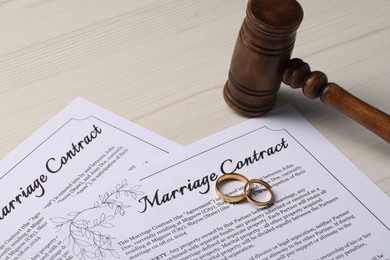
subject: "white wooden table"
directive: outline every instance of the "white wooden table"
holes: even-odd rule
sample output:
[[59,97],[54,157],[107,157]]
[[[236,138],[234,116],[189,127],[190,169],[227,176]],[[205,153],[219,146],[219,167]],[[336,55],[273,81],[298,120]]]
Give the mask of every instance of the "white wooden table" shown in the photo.
[[[183,145],[188,144],[244,120],[227,106],[222,97],[222,89],[227,77],[232,52],[239,28],[245,15],[246,0],[72,0],[45,1],[41,0],[2,0],[0,5],[0,159],[2,158],[75,98],[79,96],[152,130]],[[390,114],[390,0],[299,0],[305,12],[305,17],[299,30],[293,56],[302,58],[310,64],[313,70],[323,70],[329,78],[360,98]],[[386,143],[350,119],[326,107],[317,100],[306,99],[299,90],[293,90],[284,86],[279,92],[278,106],[289,102],[309,121],[385,192],[390,196],[390,145]]]

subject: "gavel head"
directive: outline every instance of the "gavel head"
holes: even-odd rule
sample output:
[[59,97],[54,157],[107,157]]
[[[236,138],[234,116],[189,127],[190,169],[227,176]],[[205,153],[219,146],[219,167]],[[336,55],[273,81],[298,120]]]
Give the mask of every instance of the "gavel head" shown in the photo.
[[296,36],[296,32],[303,18],[303,10],[298,2],[294,0],[249,0],[247,8],[247,12],[238,36],[231,63],[228,80],[224,88],[224,97],[229,106],[238,112],[247,116],[260,116],[270,111],[275,105],[277,93],[280,87],[282,80],[282,75],[286,64],[290,59]]

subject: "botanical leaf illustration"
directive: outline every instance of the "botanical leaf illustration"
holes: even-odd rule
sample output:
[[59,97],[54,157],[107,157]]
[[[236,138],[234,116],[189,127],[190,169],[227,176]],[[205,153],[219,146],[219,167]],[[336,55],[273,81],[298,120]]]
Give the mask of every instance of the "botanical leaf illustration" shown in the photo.
[[[127,180],[124,180],[112,190],[103,194],[98,195],[98,200],[94,202],[92,207],[79,211],[74,211],[67,214],[67,217],[56,217],[49,219],[56,224],[54,230],[58,232],[66,228],[68,235],[63,241],[65,245],[72,248],[73,253],[83,259],[94,259],[115,258],[119,258],[119,254],[112,247],[114,238],[103,231],[116,227],[112,222],[117,215],[124,216],[127,208],[132,206],[125,203],[125,199],[130,196],[134,200],[145,193],[140,191],[141,185],[135,186],[129,189],[126,189],[128,185]],[[86,219],[82,216],[91,216],[91,212],[94,219]],[[107,209],[112,213],[107,214]]]

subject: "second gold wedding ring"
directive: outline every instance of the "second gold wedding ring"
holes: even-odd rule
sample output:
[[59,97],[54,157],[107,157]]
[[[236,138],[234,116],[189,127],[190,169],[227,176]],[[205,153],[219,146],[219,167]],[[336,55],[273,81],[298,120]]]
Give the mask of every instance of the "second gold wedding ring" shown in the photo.
[[[245,184],[244,191],[249,202],[257,206],[269,206],[273,203],[274,199],[272,188],[268,183],[262,180],[258,179],[253,179],[251,180],[250,180]],[[268,200],[264,201],[258,201],[252,198],[252,193],[256,193],[257,192],[253,189],[251,189],[251,184],[259,184],[262,186],[264,186],[270,195]]]

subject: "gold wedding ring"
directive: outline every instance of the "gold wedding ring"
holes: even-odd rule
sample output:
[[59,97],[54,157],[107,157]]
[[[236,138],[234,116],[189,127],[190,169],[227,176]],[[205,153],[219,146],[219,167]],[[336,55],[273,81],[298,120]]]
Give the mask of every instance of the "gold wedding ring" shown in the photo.
[[[248,201],[253,204],[257,206],[268,206],[272,204],[274,200],[274,196],[273,194],[272,187],[266,182],[262,180],[258,179],[252,179],[247,182],[244,187],[244,194],[245,194]],[[251,195],[253,191],[251,188],[251,184],[255,184],[255,183],[259,184],[262,186],[264,186],[269,193],[270,194],[270,198],[266,201],[258,201],[252,198]]]
[[248,179],[242,175],[237,173],[228,173],[230,174],[225,174],[220,176],[217,180],[216,183],[215,190],[217,194],[223,201],[231,203],[236,203],[245,200],[247,196],[245,193],[235,196],[229,196],[225,194],[222,193],[219,189],[223,182],[224,183],[228,181],[235,180],[236,180],[240,181],[244,183],[248,183]]
[[[270,206],[274,201],[274,195],[271,186],[266,182],[260,179],[255,179],[249,180],[244,176],[240,174],[236,173],[230,173],[228,174],[224,174],[219,177],[216,182],[215,190],[219,198],[224,201],[230,203],[235,203],[240,202],[246,199],[251,203],[257,206]],[[230,181],[235,181],[233,180],[237,180],[245,183],[243,193],[239,195],[232,196],[222,193],[220,189],[223,183]],[[259,184],[264,187],[270,195],[269,199],[265,201],[261,201],[255,200],[251,196],[257,191],[251,188],[252,183],[253,184]]]

